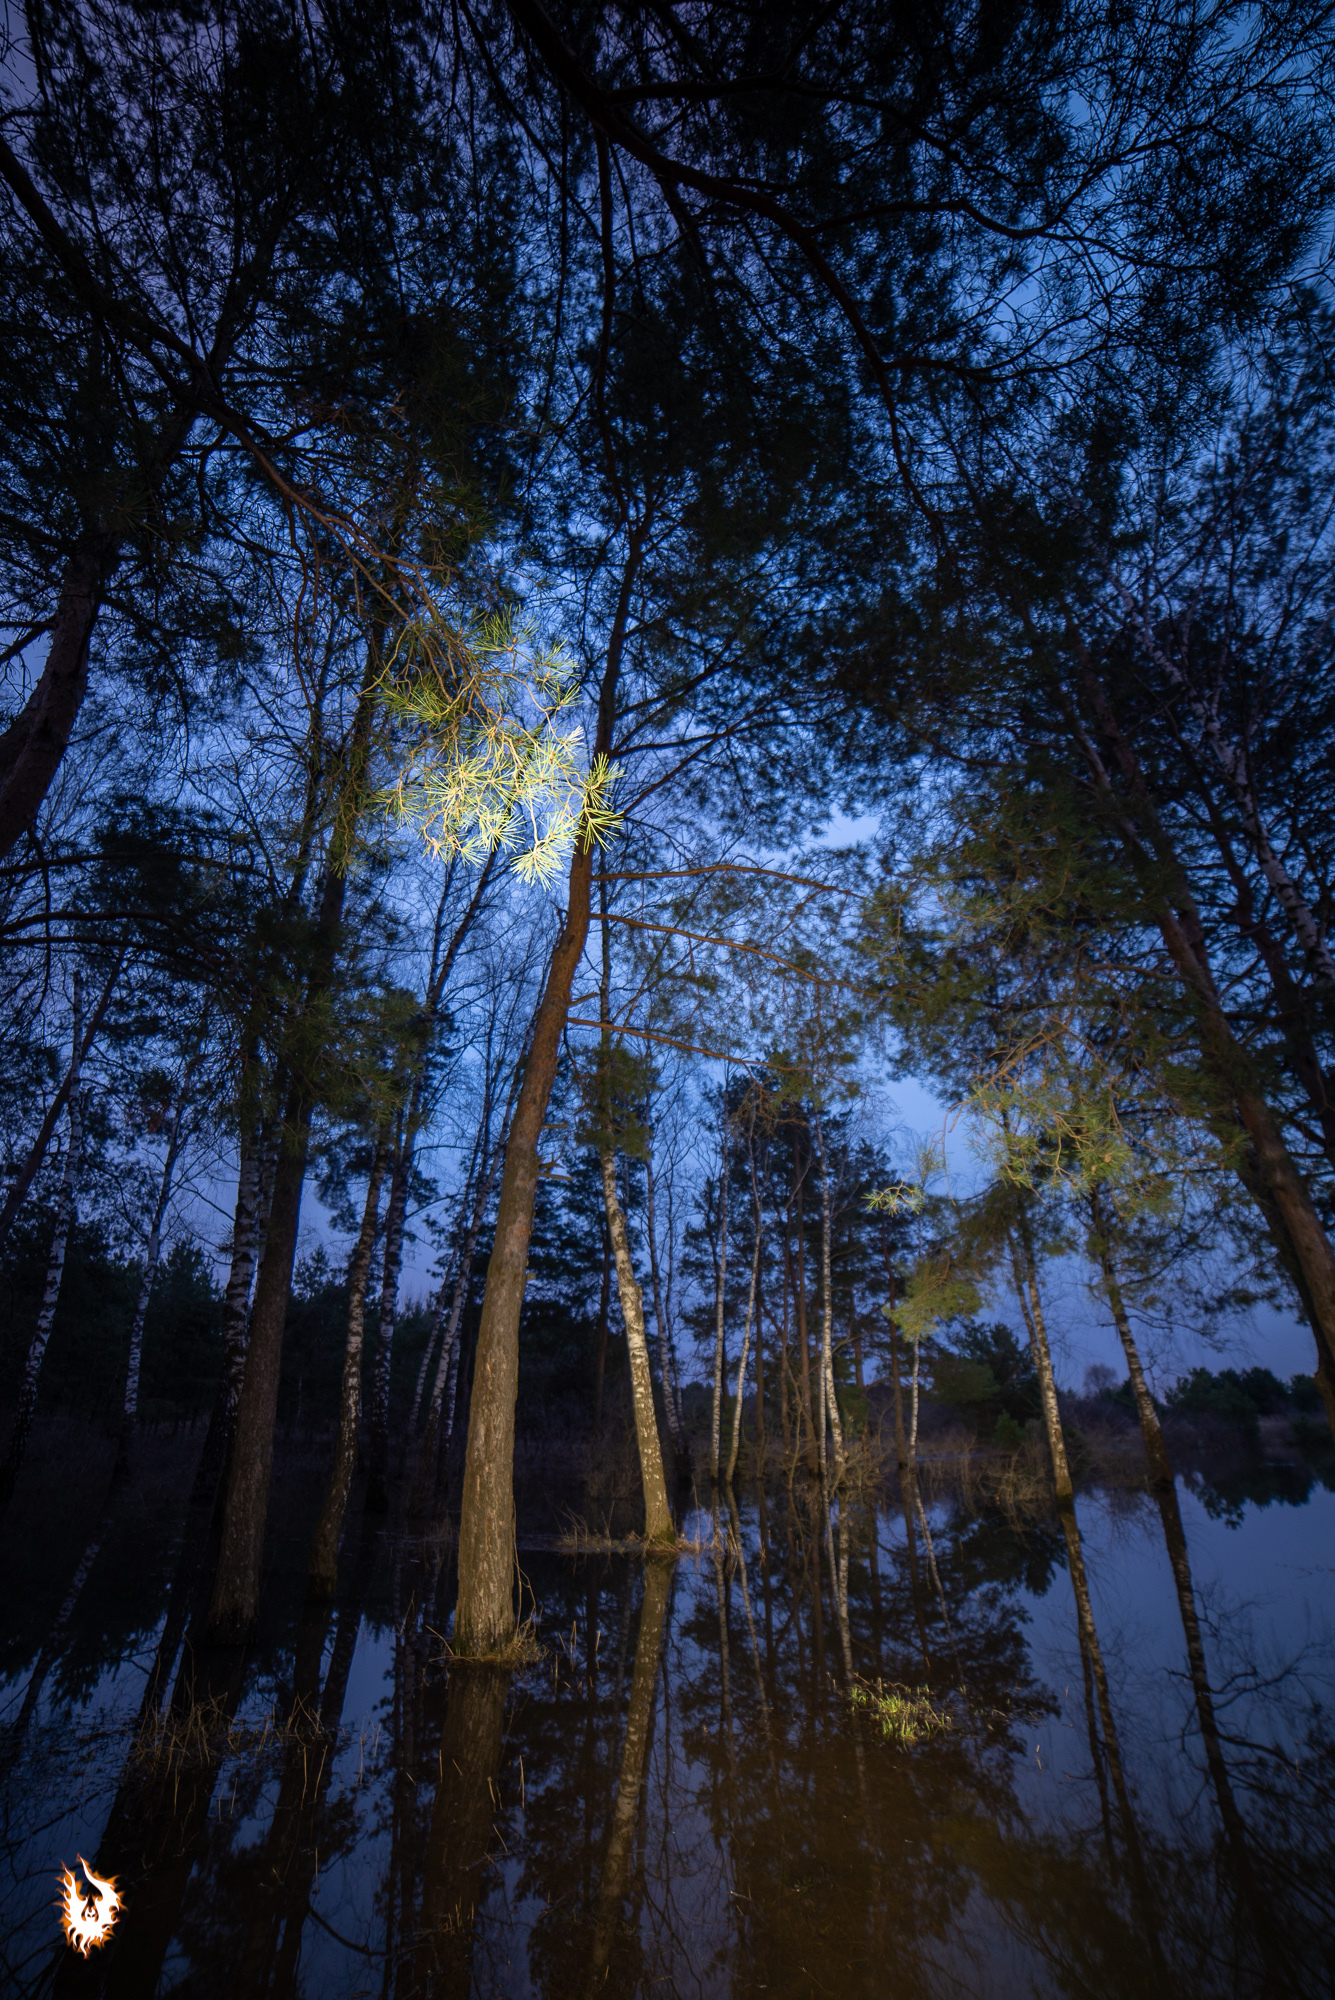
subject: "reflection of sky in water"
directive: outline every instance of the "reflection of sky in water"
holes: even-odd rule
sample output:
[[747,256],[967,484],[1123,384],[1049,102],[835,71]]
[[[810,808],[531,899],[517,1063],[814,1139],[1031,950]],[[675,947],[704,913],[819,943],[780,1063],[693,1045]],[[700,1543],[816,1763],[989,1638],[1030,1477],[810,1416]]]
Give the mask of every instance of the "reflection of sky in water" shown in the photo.
[[[786,1579],[784,1519],[772,1501],[768,1606],[753,1504],[743,1508],[751,1626],[736,1566],[726,1581],[730,1741],[721,1679],[716,1571],[708,1554],[679,1564],[657,1676],[633,1854],[606,1990],[716,1994],[886,1991],[865,1963],[877,1896],[884,1905],[882,1949],[914,1990],[995,1994],[1063,1990],[1015,1917],[1006,1845],[1044,1828],[1073,1868],[1099,1839],[1072,1595],[1062,1561],[1043,1590],[1026,1588],[1014,1538],[957,1537],[949,1505],[929,1513],[960,1659],[996,1657],[1054,1712],[1021,1712],[1009,1755],[994,1738],[898,1752],[850,1730],[842,1698],[839,1616],[822,1535],[820,1631],[807,1581]],[[512,1688],[495,1780],[497,1827],[472,1949],[472,1991],[484,1995],[582,1995],[631,1702],[641,1581],[623,1557],[579,1567],[542,1551],[526,1555],[547,1652]],[[441,1756],[442,1677],[429,1672],[411,1719],[418,1755],[406,1779],[395,1769],[394,1733],[409,1714],[395,1692],[395,1631],[383,1572],[360,1628],[343,1707],[344,1731],[322,1813],[341,1817],[322,1857],[314,1820],[315,1866],[294,1994],[416,1993],[411,1945]],[[1227,1732],[1302,1752],[1313,1701],[1335,1702],[1334,1496],[1317,1487],[1306,1506],[1245,1506],[1234,1527],[1180,1489],[1209,1661]],[[1079,1498],[1094,1610],[1136,1804],[1148,1838],[1207,1854],[1216,1839],[1172,1583],[1153,1504],[1116,1491]],[[77,1707],[45,1692],[22,1759],[5,1784],[0,1884],[0,1986],[36,1992],[55,1957],[53,1878],[61,1860],[98,1852],[153,1641],[141,1634],[133,1660],[106,1669]],[[270,1854],[282,1753],[256,1778],[244,1757],[225,1760],[158,1990],[222,1995]],[[879,1519],[882,1642],[887,1670],[905,1679],[917,1670],[900,1513]],[[849,1625],[856,1669],[874,1675],[871,1582],[858,1510],[851,1510]],[[258,1719],[273,1705],[291,1661],[279,1650],[250,1684],[241,1713]],[[923,1594],[940,1683],[956,1678],[924,1568]],[[1266,1768],[1263,1752],[1230,1750],[1246,1808],[1245,1767]],[[398,1943],[396,1984],[382,1989],[387,1924]],[[586,1678],[590,1618],[599,1635],[594,1700]],[[3,1690],[7,1723],[21,1701],[26,1673]],[[907,1881],[926,1912],[903,1932]],[[952,1891],[933,1913],[934,1870]],[[760,1702],[755,1657],[768,1677]]]

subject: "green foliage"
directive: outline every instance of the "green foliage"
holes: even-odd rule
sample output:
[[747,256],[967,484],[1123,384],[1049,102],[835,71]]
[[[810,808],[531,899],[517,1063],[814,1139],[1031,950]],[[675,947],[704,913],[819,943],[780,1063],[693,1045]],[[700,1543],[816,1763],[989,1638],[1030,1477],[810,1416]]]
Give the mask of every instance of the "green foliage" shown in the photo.
[[1169,1414],[1193,1417],[1207,1417],[1255,1435],[1260,1415],[1287,1414],[1292,1406],[1290,1391],[1269,1370],[1255,1366],[1243,1372],[1229,1368],[1214,1373],[1203,1367],[1196,1367],[1172,1386],[1164,1402]]
[[904,1748],[925,1741],[948,1730],[952,1723],[948,1712],[935,1705],[927,1687],[910,1688],[885,1682],[879,1678],[873,1683],[858,1677],[850,1687],[847,1698],[854,1713],[864,1715],[875,1724],[883,1740]]

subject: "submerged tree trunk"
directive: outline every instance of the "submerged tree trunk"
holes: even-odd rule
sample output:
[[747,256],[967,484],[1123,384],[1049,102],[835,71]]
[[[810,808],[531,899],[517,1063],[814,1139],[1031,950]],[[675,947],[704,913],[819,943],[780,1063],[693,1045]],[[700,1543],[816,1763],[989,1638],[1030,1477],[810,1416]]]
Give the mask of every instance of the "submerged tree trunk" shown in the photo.
[[652,1543],[675,1541],[675,1530],[668,1502],[655,1412],[641,1289],[635,1276],[625,1223],[616,1188],[615,1154],[609,1146],[601,1155],[601,1174],[608,1231],[616,1264],[619,1296],[627,1341],[633,1406],[645,1506],[645,1538]]
[[373,1154],[361,1226],[349,1268],[349,1304],[335,1453],[322,1509],[312,1544],[308,1569],[308,1593],[315,1598],[331,1598],[336,1585],[338,1558],[347,1500],[355,1467],[360,1403],[366,1290],[379,1214],[379,1196],[390,1146],[388,1130],[382,1126]]
[[[58,1301],[74,1213],[75,1187],[82,1155],[82,1113],[77,1074],[69,1096],[69,1143],[57,1196],[55,1225],[49,1255],[43,1296],[35,1329],[29,1347],[5,1464],[0,1471],[0,1511],[9,1506],[26,1453],[34,1418],[41,1365],[49,1340]],[[80,1061],[83,1041],[82,1030],[83,979],[81,972],[74,973],[73,1046]]]

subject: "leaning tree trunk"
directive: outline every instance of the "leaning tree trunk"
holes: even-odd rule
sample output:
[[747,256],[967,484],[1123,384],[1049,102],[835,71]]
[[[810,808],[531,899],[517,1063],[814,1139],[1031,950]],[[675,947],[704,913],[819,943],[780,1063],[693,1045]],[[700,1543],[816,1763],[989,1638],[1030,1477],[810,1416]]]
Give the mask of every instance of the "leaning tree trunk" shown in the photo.
[[459,1586],[453,1647],[460,1656],[486,1657],[504,1650],[514,1635],[513,1585],[514,1567],[513,1496],[514,1418],[518,1379],[518,1335],[539,1174],[539,1139],[559,1060],[574,978],[588,938],[593,852],[580,836],[570,864],[568,912],[551,957],[505,1155],[494,1236],[476,1352],[462,1496],[458,1562]]
[[668,1503],[656,1417],[644,1319],[642,1291],[635,1276],[626,1227],[616,1187],[616,1156],[609,1143],[601,1154],[601,1173],[608,1230],[616,1263],[618,1290],[627,1340],[632,1397],[645,1506],[645,1538],[650,1543],[675,1542],[675,1530]]
[[[42,1124],[11,1185],[0,1208],[0,1242],[6,1236],[18,1214],[25,1196],[44,1160],[52,1137],[71,1094],[77,1087],[82,1065],[86,1059],[111,999],[125,961],[123,952],[117,959],[87,1022],[72,1048],[70,1065],[48,1109]],[[82,993],[82,974],[75,975]]]
[[1075,644],[1086,692],[1134,800],[1135,821],[1125,812],[1097,750],[1078,724],[1077,740],[1102,801],[1108,806],[1120,838],[1146,888],[1164,945],[1197,1019],[1204,1065],[1218,1096],[1218,1112],[1228,1105],[1246,1133],[1255,1156],[1255,1174],[1240,1168],[1239,1177],[1267,1216],[1273,1210],[1291,1247],[1299,1291],[1310,1318],[1317,1351],[1315,1375],[1333,1437],[1335,1433],[1335,1251],[1306,1184],[1262,1088],[1250,1053],[1235,1033],[1214,978],[1205,926],[1186,869],[1162,820],[1133,747],[1122,728],[1081,640]]
[[308,1594],[319,1599],[332,1597],[336,1586],[338,1558],[346,1505],[356,1461],[360,1401],[366,1291],[379,1214],[379,1196],[390,1145],[388,1131],[382,1126],[373,1155],[362,1222],[349,1269],[349,1309],[340,1395],[339,1420],[333,1463],[320,1516],[313,1539],[308,1568]]
[[[82,1113],[77,1076],[69,1096],[69,1143],[56,1202],[56,1217],[40,1314],[29,1348],[6,1460],[0,1472],[0,1511],[9,1505],[26,1452],[35,1413],[39,1374],[53,1324],[74,1214],[74,1191],[82,1153]],[[73,1042],[76,1058],[81,1060],[83,983],[81,972],[75,972]]]

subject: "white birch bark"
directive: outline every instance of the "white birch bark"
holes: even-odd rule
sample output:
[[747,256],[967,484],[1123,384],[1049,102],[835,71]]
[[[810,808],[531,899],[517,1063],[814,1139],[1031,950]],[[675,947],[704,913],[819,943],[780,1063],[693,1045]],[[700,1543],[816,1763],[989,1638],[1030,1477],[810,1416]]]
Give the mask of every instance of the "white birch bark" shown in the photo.
[[[836,1482],[842,1483],[846,1469],[842,1424],[836,1398],[833,1371],[832,1210],[829,1174],[819,1114],[813,1111],[811,1126],[821,1173],[822,1215],[822,1312],[821,1357],[822,1394],[832,1439]],[[826,1464],[825,1422],[820,1425],[820,1460],[823,1471]]]
[[629,1358],[633,1406],[645,1504],[645,1540],[658,1543],[676,1538],[668,1502],[655,1413],[641,1289],[635,1276],[626,1227],[616,1185],[616,1156],[610,1145],[601,1155],[601,1173],[608,1230],[612,1245]]
[[712,1482],[717,1484],[720,1470],[720,1437],[721,1403],[725,1355],[724,1346],[725,1290],[727,1258],[727,1209],[728,1121],[725,1109],[722,1129],[719,1186],[719,1231],[716,1264],[716,1332],[714,1362],[710,1469]]
[[379,1215],[379,1199],[389,1147],[388,1132],[381,1131],[373,1154],[361,1226],[349,1268],[349,1309],[340,1392],[339,1423],[333,1464],[311,1551],[308,1572],[308,1589],[314,1597],[332,1597],[335,1588],[339,1545],[355,1461],[360,1404],[366,1291]]

